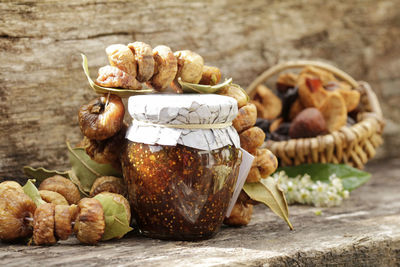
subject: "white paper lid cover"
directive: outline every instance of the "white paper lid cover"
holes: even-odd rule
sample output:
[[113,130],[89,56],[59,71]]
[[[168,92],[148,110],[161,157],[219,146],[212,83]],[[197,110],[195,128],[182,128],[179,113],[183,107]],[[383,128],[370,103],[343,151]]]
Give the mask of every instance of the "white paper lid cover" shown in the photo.
[[128,111],[132,118],[136,120],[162,124],[214,124],[231,122],[237,115],[238,110],[236,100],[230,97],[213,94],[174,94],[170,95],[162,94],[154,94],[150,95],[139,95],[130,97],[128,101]]
[[236,100],[230,97],[211,94],[189,94],[179,95],[153,94],[151,95],[140,95],[130,97],[128,101],[128,109],[129,113],[133,119],[132,124],[128,130],[126,137],[131,141],[148,144],[169,145],[173,146],[179,144],[203,150],[214,150],[231,144],[239,149],[240,143],[239,137],[235,129],[231,126],[217,128],[193,129],[171,128],[163,126],[166,125],[230,124],[237,115],[238,111]]

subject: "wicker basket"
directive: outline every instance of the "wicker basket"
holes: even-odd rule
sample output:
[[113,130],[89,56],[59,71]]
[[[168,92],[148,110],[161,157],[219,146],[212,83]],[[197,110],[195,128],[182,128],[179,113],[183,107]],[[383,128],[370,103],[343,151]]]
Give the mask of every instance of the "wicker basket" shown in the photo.
[[358,113],[357,123],[351,126],[344,126],[339,130],[326,135],[318,136],[313,138],[291,139],[287,141],[275,141],[269,140],[264,143],[264,147],[270,149],[280,160],[280,165],[284,166],[297,165],[305,163],[345,163],[357,168],[363,168],[365,163],[376,154],[376,148],[383,143],[382,134],[384,126],[384,122],[381,109],[377,98],[368,83],[362,81],[358,82],[347,74],[337,68],[322,62],[300,60],[281,63],[267,70],[254,80],[246,90],[251,98],[255,93],[254,89],[260,84],[264,83],[273,76],[285,70],[300,68],[307,66],[314,66],[331,72],[338,78],[348,83],[352,86],[352,90],[358,90],[361,94],[360,102],[362,111]]

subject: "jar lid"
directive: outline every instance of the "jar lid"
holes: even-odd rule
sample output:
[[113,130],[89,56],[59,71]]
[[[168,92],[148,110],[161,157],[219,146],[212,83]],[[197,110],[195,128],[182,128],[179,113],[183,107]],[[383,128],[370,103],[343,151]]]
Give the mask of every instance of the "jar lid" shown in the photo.
[[229,145],[240,147],[240,143],[238,135],[236,131],[231,125],[232,120],[237,116],[238,109],[236,100],[230,97],[212,94],[189,94],[179,95],[154,94],[150,95],[139,95],[130,97],[128,101],[128,110],[133,120],[126,137],[132,141],[148,144],[171,145],[181,144],[187,146],[203,150],[214,150]]

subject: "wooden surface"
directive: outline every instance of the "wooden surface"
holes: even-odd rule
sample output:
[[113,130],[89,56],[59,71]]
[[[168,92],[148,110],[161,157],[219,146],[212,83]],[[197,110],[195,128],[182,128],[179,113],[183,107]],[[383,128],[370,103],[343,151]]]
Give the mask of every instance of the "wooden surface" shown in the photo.
[[89,88],[81,67],[80,53],[85,53],[88,57],[91,72],[94,77],[98,68],[107,63],[104,48],[112,43],[126,43],[138,40],[147,42],[154,46],[161,44],[169,45],[173,50],[191,49],[202,55],[206,63],[220,67],[225,77],[233,77],[234,81],[245,87],[266,68],[284,60],[301,58],[323,60],[333,63],[353,76],[370,82],[381,100],[388,123],[385,135],[386,144],[380,156],[400,156],[397,147],[400,143],[400,109],[398,105],[400,98],[399,86],[400,50],[397,40],[400,35],[400,4],[398,0],[328,1],[319,0],[251,1],[230,0],[218,1],[158,1],[154,0],[136,1],[93,1],[89,0],[53,1],[47,0],[29,1],[0,1],[0,178],[22,178],[21,167],[25,165],[42,166],[52,169],[64,170],[68,168],[65,140],[77,143],[81,137],[77,124],[77,112],[80,106],[96,96]]
[[[183,242],[154,240],[132,235],[116,241],[103,242],[96,246],[81,246],[75,237],[51,247],[46,247],[0,244],[0,266],[94,266],[98,265],[105,266],[327,266],[400,266],[400,160],[392,160],[370,166],[366,168],[373,173],[372,179],[364,186],[352,192],[350,198],[340,207],[322,209],[304,206],[290,206],[290,218],[296,230],[290,231],[283,221],[263,207],[257,206],[252,220],[247,227],[235,228],[224,227],[213,239],[199,242]],[[317,216],[314,212],[322,210],[322,215]]]

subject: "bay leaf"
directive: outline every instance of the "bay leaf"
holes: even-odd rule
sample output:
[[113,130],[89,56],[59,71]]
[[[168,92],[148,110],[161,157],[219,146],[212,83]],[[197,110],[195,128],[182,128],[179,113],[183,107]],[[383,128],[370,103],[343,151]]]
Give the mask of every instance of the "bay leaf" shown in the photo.
[[115,238],[120,238],[133,229],[129,225],[128,217],[127,212],[124,205],[115,201],[112,196],[99,194],[94,197],[94,198],[100,201],[102,205],[104,213],[105,219],[105,230],[101,240],[109,240]]
[[156,91],[150,88],[146,88],[138,90],[127,89],[117,88],[112,88],[104,87],[100,86],[93,82],[93,81],[90,77],[90,75],[88,67],[87,57],[83,54],[81,54],[82,58],[82,66],[85,74],[89,82],[90,86],[96,93],[101,94],[105,94],[110,93],[116,95],[117,95],[122,98],[140,94],[154,93]]
[[291,230],[293,230],[293,227],[289,219],[289,214],[288,207],[284,193],[278,186],[275,182],[273,178],[264,178],[260,182],[252,183],[244,183],[243,189],[248,196],[253,200],[260,202],[267,206],[276,214],[286,222]]
[[105,176],[109,176],[122,177],[122,174],[111,166],[110,164],[101,164],[94,161],[86,153],[84,148],[78,147],[72,148],[67,141],[68,154],[71,166],[73,172],[76,176],[79,181],[82,190],[87,193],[90,192],[91,187],[94,182],[98,177]]
[[68,171],[63,171],[49,170],[42,167],[36,168],[34,168],[30,166],[24,166],[23,168],[23,172],[29,177],[34,178],[39,185],[40,185],[41,182],[46,179],[53,176],[58,175],[68,178],[69,178]]
[[343,186],[345,190],[351,191],[365,183],[371,178],[371,174],[367,172],[354,168],[346,164],[318,163],[312,164],[304,164],[296,166],[292,166],[282,167],[278,168],[276,172],[283,171],[290,177],[295,177],[298,175],[302,175],[308,174],[313,181],[329,182],[329,177],[334,174],[342,180]]
[[34,184],[35,180],[33,179],[28,179],[27,183],[22,187],[26,195],[28,195],[33,201],[36,205],[37,207],[41,205],[42,204],[46,203],[41,197],[38,190]]
[[223,88],[231,84],[232,82],[232,78],[227,79],[222,83],[215,85],[205,85],[183,82],[179,76],[178,80],[178,84],[179,83],[184,93],[195,93],[206,94],[210,94],[214,93]]

